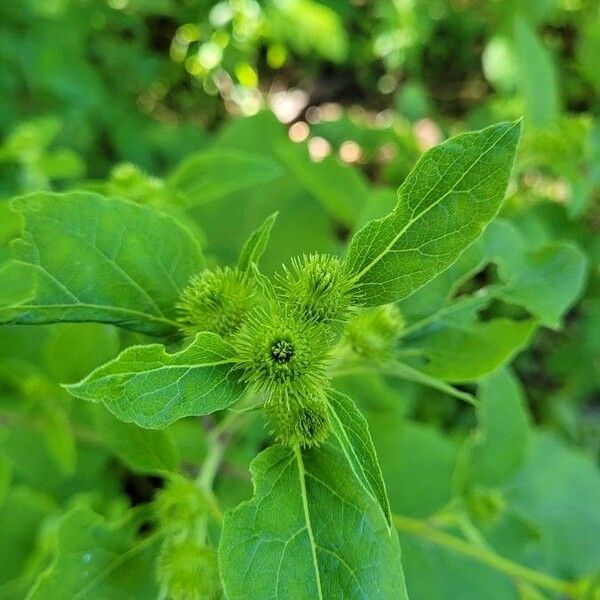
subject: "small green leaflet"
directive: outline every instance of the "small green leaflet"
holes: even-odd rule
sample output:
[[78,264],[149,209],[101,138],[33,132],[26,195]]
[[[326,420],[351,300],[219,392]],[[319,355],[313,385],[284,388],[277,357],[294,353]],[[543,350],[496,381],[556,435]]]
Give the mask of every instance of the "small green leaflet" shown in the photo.
[[353,237],[346,260],[346,270],[363,296],[366,305],[379,305],[398,300],[408,296],[450,266],[467,247],[480,235],[483,229],[495,216],[504,198],[520,134],[520,121],[501,123],[476,132],[461,134],[426,152],[398,190],[398,202],[394,211],[385,218],[369,222]]
[[226,596],[230,600],[262,600],[266,598],[304,600],[333,600],[347,598],[360,598],[364,600],[407,600],[396,532],[390,529],[379,506],[357,481],[345,457],[335,448],[327,445],[307,452],[276,445],[261,453],[251,464],[255,488],[254,497],[225,514],[219,547],[219,562]]
[[110,323],[152,335],[167,335],[177,330],[175,307],[181,290],[193,274],[202,268],[203,260],[200,249],[192,235],[171,217],[131,202],[104,198],[97,194],[86,192],[59,194],[41,192],[18,198],[13,203],[14,209],[24,217],[25,227],[21,238],[13,243],[13,252],[25,275],[33,272],[37,282],[35,299],[0,307],[0,321],[27,324],[92,321]]
[[433,332],[414,342],[410,347],[420,350],[427,361],[421,368],[424,373],[451,383],[462,383],[475,380],[489,374],[500,366],[509,362],[520,351],[525,348],[536,327],[536,322],[532,319],[517,322],[511,319],[500,318],[487,321],[452,319],[441,319],[435,325]]
[[546,128],[552,125],[557,119],[560,113],[560,90],[557,79],[557,75],[550,51],[538,36],[534,28],[524,18],[517,16],[514,22],[514,34],[515,64],[517,68],[519,89],[524,100],[527,123],[538,129]]
[[238,268],[242,271],[249,272],[252,268],[252,262],[258,266],[260,260],[266,249],[270,236],[271,230],[278,215],[277,212],[269,216],[259,228],[252,233],[242,248],[238,261]]
[[366,420],[353,402],[348,396],[331,389],[328,394],[329,405],[332,418],[332,430],[337,439],[341,449],[357,479],[369,494],[379,503],[391,528],[391,512],[381,471]]
[[505,369],[501,369],[482,380],[479,384],[481,402],[478,411],[479,426],[474,435],[466,441],[461,452],[457,470],[457,478],[461,484],[492,486],[500,484],[520,467],[527,448],[530,431],[523,392],[516,377]]
[[64,386],[73,396],[94,402],[102,402],[120,420],[151,429],[163,429],[173,422],[184,417],[204,415],[226,408],[238,399],[244,388],[234,373],[235,361],[232,347],[217,335],[209,332],[200,332],[189,346],[177,353],[168,354],[162,344],[129,347],[113,360],[98,368],[79,383]]
[[539,319],[542,324],[548,327],[559,328],[563,315],[579,296],[584,288],[586,271],[586,257],[576,246],[566,243],[557,243],[548,245],[525,256],[517,272],[499,292],[499,297],[522,306]]
[[509,221],[500,218],[494,220],[487,229],[477,244],[482,264],[492,261],[498,264],[500,278],[505,284],[496,286],[495,296],[509,302],[522,306],[545,326],[555,328],[560,326],[563,315],[573,304],[582,292],[585,282],[587,267],[587,258],[576,245],[565,242],[553,242],[532,250],[528,249],[525,236]]
[[275,161],[268,157],[231,150],[210,150],[193,155],[184,160],[173,172],[167,181],[169,187],[183,196],[184,202],[188,205],[196,205],[222,198],[232,193],[237,192],[272,181],[281,175],[281,169]]

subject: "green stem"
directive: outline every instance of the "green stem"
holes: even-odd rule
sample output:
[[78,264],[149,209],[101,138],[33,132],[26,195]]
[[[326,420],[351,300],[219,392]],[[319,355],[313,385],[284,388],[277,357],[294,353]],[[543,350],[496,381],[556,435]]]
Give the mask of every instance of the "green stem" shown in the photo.
[[206,496],[209,501],[212,514],[218,522],[222,521],[223,515],[213,492],[214,483],[223,460],[225,452],[234,431],[240,428],[249,412],[237,411],[229,411],[220,423],[219,423],[210,431],[208,440],[209,448],[196,480],[197,485],[205,492]]
[[578,587],[576,583],[561,580],[520,565],[501,556],[490,550],[469,543],[462,539],[440,530],[420,520],[398,515],[393,515],[393,521],[395,526],[399,531],[425,539],[482,563],[512,578],[533,584],[546,590],[574,598],[578,591]]

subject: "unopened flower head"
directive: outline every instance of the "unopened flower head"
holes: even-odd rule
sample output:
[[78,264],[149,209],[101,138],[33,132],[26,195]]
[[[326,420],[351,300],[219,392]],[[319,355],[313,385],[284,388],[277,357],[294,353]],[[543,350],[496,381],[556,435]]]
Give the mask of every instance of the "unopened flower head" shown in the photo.
[[181,476],[172,476],[166,486],[159,491],[154,501],[154,510],[156,518],[162,528],[176,533],[187,531],[193,528],[199,520],[205,516],[208,510],[205,497],[200,489],[193,481]]
[[175,541],[167,540],[163,546],[157,560],[157,577],[166,597],[172,600],[217,600],[222,597],[217,558],[215,550],[192,540]]
[[178,307],[180,312],[179,321],[182,329],[186,334],[191,335],[201,331],[210,331],[225,337],[232,335],[239,329],[255,301],[255,287],[252,279],[236,269],[227,268],[218,268],[213,271],[207,270],[193,278],[183,292]]
[[292,260],[290,266],[283,266],[283,273],[278,276],[277,282],[283,301],[297,309],[304,319],[322,323],[328,323],[347,319],[348,310],[352,302],[351,285],[344,275],[341,262],[337,257],[331,255],[317,254],[311,254]]
[[259,390],[265,392],[270,396],[274,394],[291,395],[305,395],[324,388],[328,381],[325,373],[326,357],[330,341],[326,331],[313,323],[305,321],[294,311],[283,305],[276,303],[265,308],[261,307],[254,310],[233,340],[235,346],[245,372],[245,378]]
[[284,395],[275,395],[265,407],[266,416],[272,428],[274,435],[279,442],[285,445],[298,445],[305,448],[317,446],[324,442],[330,432],[330,421],[328,408],[323,393],[314,393],[310,396]]
[[393,354],[395,346],[404,328],[404,320],[399,308],[392,304],[388,304],[356,313],[346,327],[345,339],[355,353],[366,358],[379,360],[388,358]]

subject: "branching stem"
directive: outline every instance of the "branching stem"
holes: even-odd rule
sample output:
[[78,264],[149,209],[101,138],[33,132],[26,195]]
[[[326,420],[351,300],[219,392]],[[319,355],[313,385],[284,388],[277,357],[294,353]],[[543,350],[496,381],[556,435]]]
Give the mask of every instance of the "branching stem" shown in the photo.
[[464,540],[432,526],[424,521],[394,514],[393,521],[397,531],[422,538],[486,565],[516,580],[533,584],[543,589],[572,598],[576,597],[579,587],[577,583],[561,580],[527,567],[518,564],[503,557],[492,551]]

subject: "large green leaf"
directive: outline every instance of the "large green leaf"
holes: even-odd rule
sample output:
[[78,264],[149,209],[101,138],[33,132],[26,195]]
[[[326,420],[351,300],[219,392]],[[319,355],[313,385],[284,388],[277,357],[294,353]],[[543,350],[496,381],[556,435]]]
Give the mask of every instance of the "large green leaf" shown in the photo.
[[300,146],[286,143],[279,146],[279,155],[291,172],[299,181],[328,211],[333,217],[347,226],[352,226],[369,197],[369,191],[364,178],[359,171],[344,164],[334,157],[327,157],[319,162],[313,162],[304,148]]
[[22,265],[16,261],[8,260],[0,265],[0,319],[8,320],[18,316],[21,310],[18,306],[30,301],[35,297],[36,283],[35,274],[30,270],[23,269]]
[[[600,484],[600,473],[594,461],[579,450],[570,448],[550,432],[537,432],[532,439],[520,470],[503,485],[505,502],[523,518],[527,519],[536,529],[534,540],[529,543],[530,548],[517,547],[515,551],[522,553],[536,545],[538,563],[554,575],[567,579],[574,579],[597,572],[600,561]],[[517,556],[518,561],[524,556]]]
[[275,179],[281,175],[281,170],[275,161],[270,158],[233,150],[216,149],[202,152],[188,157],[173,171],[167,182],[170,187],[180,193],[187,204],[199,204],[222,198],[229,194],[266,183]]
[[339,443],[341,449],[357,479],[365,489],[380,505],[391,527],[391,517],[389,503],[381,470],[369,431],[367,422],[353,401],[347,396],[332,389],[328,395],[332,418],[332,429]]
[[249,600],[266,598],[304,600],[324,599],[331,600],[351,598],[397,600],[407,598],[405,590],[397,535],[389,527],[379,506],[356,480],[344,456],[337,450],[329,446],[304,452],[277,445],[261,453],[251,464],[255,486],[254,497],[225,514],[219,548],[220,566],[225,592],[229,600]]
[[138,598],[154,598],[158,596],[158,586],[151,575],[157,547],[156,538],[150,537],[143,540],[135,540],[135,524],[131,522],[119,523],[109,523],[86,506],[81,504],[74,507],[60,519],[53,541],[53,561],[41,575],[27,597],[29,600],[104,600],[111,598],[134,600]]
[[451,265],[465,249],[474,241],[497,212],[503,199],[510,174],[520,133],[520,122],[498,124],[479,131],[454,137],[423,155],[398,191],[398,204],[392,213],[383,219],[370,222],[353,237],[346,261],[346,268],[368,305],[383,304],[406,297]]
[[22,595],[8,593],[11,587],[19,588],[17,579],[27,571],[27,564],[35,550],[37,537],[41,526],[48,517],[56,512],[57,508],[46,494],[21,485],[10,490],[0,507],[0,528],[2,532],[0,539],[0,597],[4,599],[23,597]]
[[65,194],[37,193],[15,199],[14,208],[24,217],[25,225],[22,237],[13,244],[15,258],[21,263],[24,273],[33,271],[38,282],[35,299],[14,305],[0,307],[0,322],[14,322],[22,324],[47,323],[62,321],[95,321],[111,323],[146,333],[161,335],[176,331],[175,305],[190,276],[202,267],[203,261],[199,247],[190,233],[170,217],[130,202],[110,199],[89,192],[73,192]]
[[[514,584],[509,578],[493,569],[431,542],[403,534],[401,538],[407,587],[411,600],[448,600],[452,598],[463,600],[522,600],[528,597],[520,595]],[[530,600],[543,600],[539,597],[533,596]]]
[[177,353],[168,354],[162,344],[129,347],[113,360],[95,370],[79,383],[64,386],[73,396],[94,402],[102,402],[118,419],[152,429],[161,429],[178,419],[194,415],[205,415],[227,407],[238,399],[244,388],[232,371],[236,365],[232,347],[215,333],[201,332],[189,346]]

